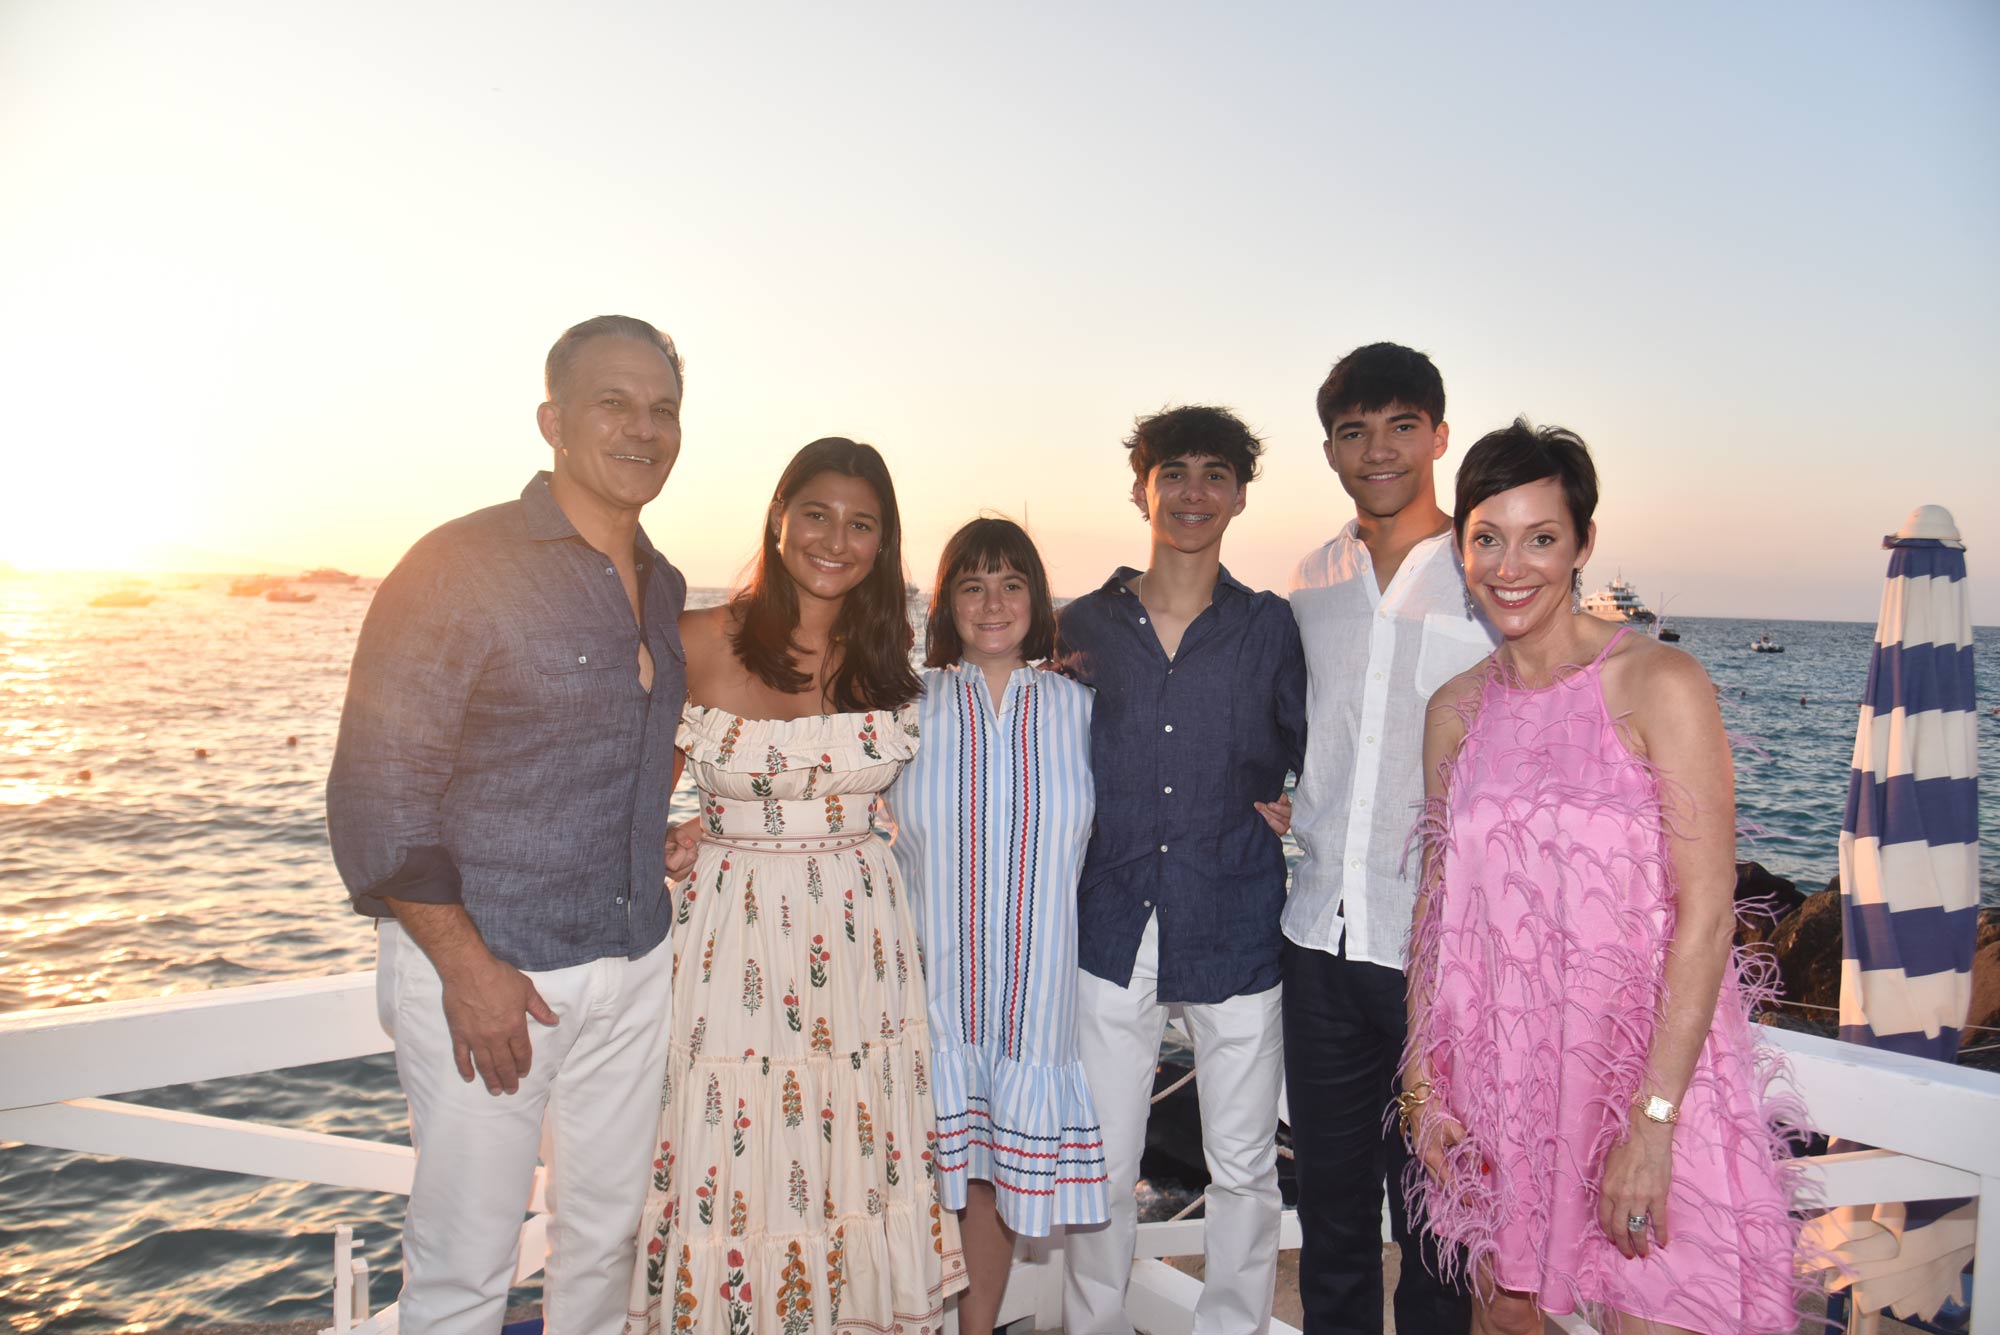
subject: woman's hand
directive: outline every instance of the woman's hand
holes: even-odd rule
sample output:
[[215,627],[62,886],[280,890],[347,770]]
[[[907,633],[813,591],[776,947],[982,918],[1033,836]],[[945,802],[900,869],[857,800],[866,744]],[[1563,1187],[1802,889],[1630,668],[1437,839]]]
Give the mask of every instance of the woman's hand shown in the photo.
[[1466,1134],[1463,1125],[1445,1111],[1429,1080],[1421,1077],[1406,1077],[1403,1093],[1399,1097],[1405,1140],[1419,1156],[1424,1168],[1434,1185],[1442,1186],[1447,1152],[1461,1142]]
[[[1668,1208],[1672,1171],[1672,1125],[1634,1115],[1627,1138],[1611,1149],[1606,1158],[1600,1188],[1599,1225],[1626,1258],[1649,1256],[1652,1241],[1663,1247],[1669,1243]],[[1629,1220],[1644,1215],[1650,1227],[1630,1228]]]
[[699,818],[691,818],[669,829],[665,847],[666,872],[668,879],[676,881],[686,878],[692,872],[702,835]]
[[1276,835],[1283,838],[1289,831],[1291,826],[1292,804],[1290,796],[1286,794],[1271,802],[1253,802],[1253,806]]

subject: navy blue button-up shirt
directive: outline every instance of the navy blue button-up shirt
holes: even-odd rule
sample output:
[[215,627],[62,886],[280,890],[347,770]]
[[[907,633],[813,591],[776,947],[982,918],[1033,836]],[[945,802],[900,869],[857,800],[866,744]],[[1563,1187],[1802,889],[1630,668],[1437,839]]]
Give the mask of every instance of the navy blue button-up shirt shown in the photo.
[[1300,637],[1288,604],[1276,594],[1252,591],[1222,571],[1211,603],[1187,628],[1174,659],[1168,659],[1139,598],[1126,586],[1140,572],[1121,567],[1103,587],[1065,606],[1059,614],[1060,669],[1096,690],[1091,741],[1097,812],[1079,892],[1079,963],[1086,971],[1124,987],[1128,984],[1147,919],[1158,914],[1158,1000],[1210,1004],[1278,985],[1286,872],[1282,844],[1251,804],[1281,796],[1288,770],[1298,770],[1304,752],[1306,671]]
[[[380,585],[360,632],[327,791],[327,819],[334,857],[357,912],[390,917],[387,900],[463,904],[493,954],[520,969],[551,971],[604,957],[643,955],[664,940],[671,921],[663,865],[676,733],[685,697],[685,659],[676,624],[685,600],[685,580],[639,532],[636,539],[642,614],[638,621],[612,563],[577,534],[539,473],[515,501],[463,516],[422,538]],[[637,659],[642,639],[655,663],[651,692],[640,685]]]

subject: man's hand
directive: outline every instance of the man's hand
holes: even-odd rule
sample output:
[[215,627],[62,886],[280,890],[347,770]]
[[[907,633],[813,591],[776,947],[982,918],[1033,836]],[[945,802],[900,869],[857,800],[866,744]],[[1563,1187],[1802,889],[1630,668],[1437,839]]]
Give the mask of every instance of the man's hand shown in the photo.
[[391,898],[388,902],[404,932],[426,953],[442,982],[442,1003],[458,1072],[467,1083],[480,1074],[491,1094],[515,1093],[531,1066],[532,1052],[524,1015],[531,1015],[543,1025],[554,1027],[559,1020],[525,974],[493,956],[463,905],[410,902]]
[[1292,800],[1288,794],[1281,794],[1279,798],[1271,802],[1253,802],[1253,806],[1273,832],[1281,838],[1289,832],[1292,818]]
[[665,849],[665,865],[668,879],[674,881],[684,879],[692,873],[702,835],[699,818],[691,818],[669,829]]
[[478,1073],[491,1095],[514,1094],[532,1066],[532,1049],[524,1016],[530,1015],[545,1026],[554,1027],[559,1019],[524,973],[487,954],[484,960],[456,971],[443,982],[443,1007],[452,1043],[455,1063],[462,1079],[470,1083]]

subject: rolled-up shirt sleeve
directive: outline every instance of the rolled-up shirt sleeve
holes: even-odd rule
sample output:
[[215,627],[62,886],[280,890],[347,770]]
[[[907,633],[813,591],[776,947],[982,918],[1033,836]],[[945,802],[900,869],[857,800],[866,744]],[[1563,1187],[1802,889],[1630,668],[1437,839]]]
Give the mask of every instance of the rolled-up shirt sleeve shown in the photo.
[[328,832],[336,865],[357,913],[376,918],[393,916],[387,900],[448,904],[461,902],[460,873],[442,835],[442,810],[458,753],[468,705],[491,647],[459,576],[464,568],[435,536],[414,548],[379,586],[359,634],[327,789]]

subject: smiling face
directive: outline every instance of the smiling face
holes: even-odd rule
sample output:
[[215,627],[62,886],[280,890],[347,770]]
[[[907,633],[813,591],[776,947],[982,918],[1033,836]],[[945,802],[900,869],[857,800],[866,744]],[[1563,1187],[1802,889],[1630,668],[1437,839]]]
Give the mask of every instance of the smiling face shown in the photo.
[[614,511],[637,511],[659,494],[678,456],[681,441],[679,376],[665,354],[648,342],[616,336],[600,336],[583,343],[554,399],[537,409],[541,432],[555,451],[554,471],[566,483]]
[[1200,455],[1169,460],[1154,467],[1143,482],[1135,482],[1132,498],[1149,523],[1155,541],[1187,553],[1199,552],[1219,544],[1230,522],[1246,505],[1246,489],[1231,465],[1216,455]]
[[1390,520],[1415,504],[1435,508],[1434,463],[1447,449],[1448,425],[1431,421],[1427,413],[1398,402],[1373,412],[1343,411],[1336,414],[1324,448],[1328,460],[1362,516]]
[[1510,641],[1552,624],[1555,619],[1570,615],[1572,572],[1587,564],[1594,541],[1594,522],[1579,543],[1561,482],[1553,476],[1497,493],[1473,507],[1466,519],[1464,556],[1468,587],[1496,628]]
[[882,542],[883,505],[875,489],[864,480],[835,472],[822,472],[809,479],[786,504],[773,503],[771,514],[780,560],[801,596],[838,601],[860,584],[872,569]]
[[1033,624],[1032,587],[1028,577],[1008,566],[995,571],[961,570],[953,581],[950,593],[952,622],[961,642],[964,661],[971,666],[1015,668],[1025,663],[1022,648]]

